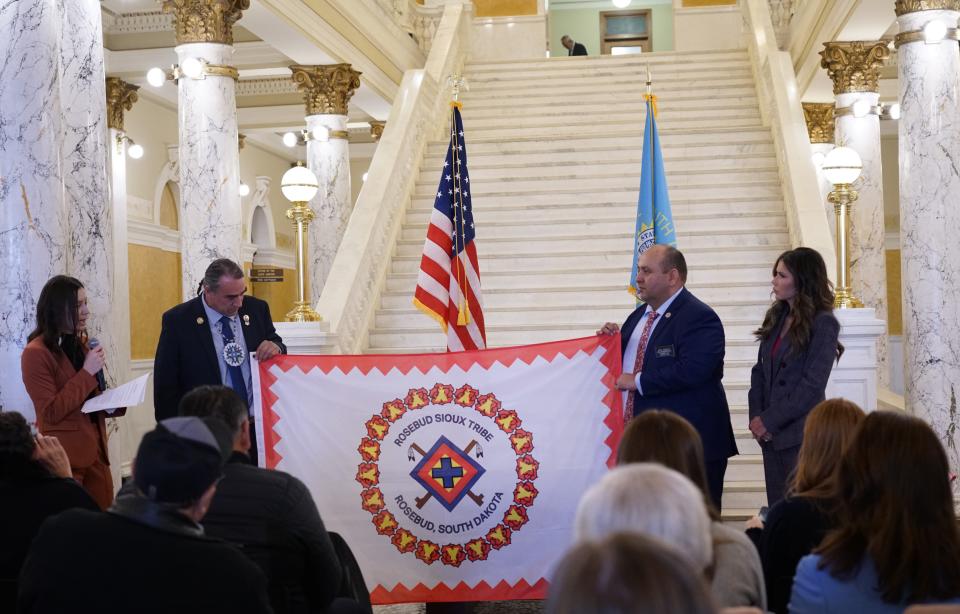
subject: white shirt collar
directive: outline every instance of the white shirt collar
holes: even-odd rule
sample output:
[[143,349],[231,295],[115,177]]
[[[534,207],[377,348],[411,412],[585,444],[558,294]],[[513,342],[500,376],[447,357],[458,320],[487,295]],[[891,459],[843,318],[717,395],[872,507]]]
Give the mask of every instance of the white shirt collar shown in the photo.
[[[683,285],[678,291],[671,296],[661,305],[657,311],[658,315],[662,315],[666,313],[670,306],[681,292],[684,290]],[[650,305],[648,304],[645,310],[643,315],[646,316],[650,309]]]

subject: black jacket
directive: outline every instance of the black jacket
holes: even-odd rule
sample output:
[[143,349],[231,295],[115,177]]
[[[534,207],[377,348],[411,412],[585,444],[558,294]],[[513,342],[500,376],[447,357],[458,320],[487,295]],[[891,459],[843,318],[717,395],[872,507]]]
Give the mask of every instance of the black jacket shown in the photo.
[[270,599],[276,614],[322,612],[338,593],[342,577],[341,565],[309,491],[301,481],[285,472],[262,469],[252,465],[246,455],[235,452],[224,469],[224,476],[203,522],[207,533],[238,545],[245,554],[260,567],[268,579]]
[[19,613],[50,613],[151,614],[228,612],[232,614],[259,614],[271,612],[266,591],[266,581],[261,571],[234,547],[219,540],[205,536],[202,528],[177,512],[161,507],[135,495],[120,496],[108,512],[68,511],[47,520],[34,541],[20,576],[18,607]]
[[588,53],[584,45],[580,43],[574,43],[574,48],[568,51],[568,56],[587,56]]
[[[154,408],[157,421],[177,416],[179,402],[186,393],[200,385],[222,385],[220,366],[206,314],[200,296],[168,310],[163,314],[161,331],[155,356],[154,373]],[[286,348],[276,331],[266,301],[245,295],[239,314],[241,318],[243,334],[248,351],[253,352],[266,339],[279,345],[282,352],[286,354]]]
[[82,487],[72,479],[55,477],[36,462],[24,460],[19,468],[7,467],[8,474],[0,479],[0,527],[0,600],[0,612],[14,612],[16,604],[17,578],[31,544],[41,525],[47,518],[69,509],[76,508],[98,511],[99,507]]
[[826,533],[832,526],[828,516],[817,502],[809,498],[793,497],[778,501],[770,510],[763,530],[751,529],[746,531],[758,548],[764,572],[769,610],[778,614],[787,612],[795,572],[800,559],[809,554],[822,540]]

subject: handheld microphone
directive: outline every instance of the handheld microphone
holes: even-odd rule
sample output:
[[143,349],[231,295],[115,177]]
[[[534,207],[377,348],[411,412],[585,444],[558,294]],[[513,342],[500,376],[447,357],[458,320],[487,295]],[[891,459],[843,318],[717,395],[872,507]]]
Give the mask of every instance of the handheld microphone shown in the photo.
[[[105,391],[107,387],[105,381],[105,377],[102,369],[95,374],[98,384],[99,391]],[[90,338],[88,341],[88,346],[90,350],[92,350],[100,346],[100,341],[96,338]]]

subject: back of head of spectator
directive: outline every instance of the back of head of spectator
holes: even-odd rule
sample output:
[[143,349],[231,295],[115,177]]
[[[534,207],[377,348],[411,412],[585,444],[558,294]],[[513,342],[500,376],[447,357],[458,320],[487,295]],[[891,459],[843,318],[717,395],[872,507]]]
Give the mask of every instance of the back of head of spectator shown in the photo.
[[14,479],[28,471],[34,471],[38,469],[34,461],[36,447],[28,424],[22,414],[15,412],[0,412],[0,479]]
[[820,566],[839,579],[852,578],[868,558],[876,568],[878,592],[886,603],[909,603],[960,597],[960,539],[951,491],[947,456],[935,433],[923,420],[901,413],[878,411],[867,416],[858,428],[837,470],[838,527],[828,534],[816,552],[820,555]]
[[232,451],[247,453],[251,445],[248,413],[246,404],[233,389],[225,386],[213,386],[207,385],[195,388],[186,394],[182,399],[178,408],[180,416],[191,416],[199,418],[209,418],[218,419],[228,427],[232,435]]
[[659,540],[635,533],[622,532],[613,534],[599,541],[578,543],[563,557],[551,583],[547,606],[547,614],[631,614],[637,612],[648,614],[708,614],[716,611],[701,576],[678,550]]
[[705,572],[712,563],[712,549],[711,524],[702,493],[690,480],[674,470],[653,463],[636,463],[614,468],[584,494],[576,512],[575,530],[577,541],[599,540],[612,533],[623,531],[635,532],[658,538],[674,546],[688,557],[696,569]]
[[815,406],[806,419],[803,436],[803,441],[798,457],[797,467],[788,491],[790,495],[822,500],[832,498],[835,493],[835,484],[836,468],[853,438],[857,428],[866,416],[862,409],[853,402],[840,398],[833,398],[824,401]]
[[216,488],[216,484],[221,476],[224,463],[232,448],[233,436],[228,427],[216,418],[199,419],[194,417],[177,417],[161,421],[154,430],[144,435],[134,460],[133,477],[139,496],[165,508],[178,510],[194,522],[199,522],[207,510]]
[[720,514],[712,504],[707,484],[703,446],[699,433],[687,420],[674,412],[663,410],[647,410],[630,421],[626,427],[618,448],[618,465],[643,462],[658,463],[682,474],[695,484],[702,492],[706,506],[712,520],[720,520]]

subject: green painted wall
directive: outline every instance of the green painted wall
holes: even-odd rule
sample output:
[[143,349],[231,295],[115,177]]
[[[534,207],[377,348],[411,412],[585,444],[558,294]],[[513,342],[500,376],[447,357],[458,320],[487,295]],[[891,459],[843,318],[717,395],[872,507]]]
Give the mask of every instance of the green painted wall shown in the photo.
[[[566,56],[568,52],[560,43],[560,39],[566,33],[576,41],[585,45],[589,55],[598,55],[600,51],[600,12],[613,9],[592,8],[584,9],[569,9],[555,8],[551,6],[548,17],[550,32],[551,56]],[[661,3],[637,2],[630,5],[629,9],[651,9],[653,32],[653,51],[673,51],[673,10],[672,3]]]

